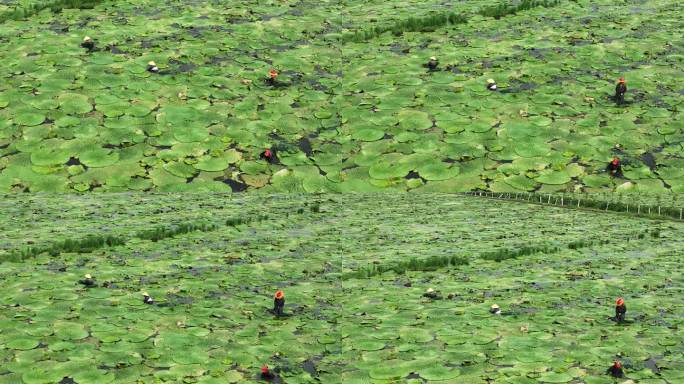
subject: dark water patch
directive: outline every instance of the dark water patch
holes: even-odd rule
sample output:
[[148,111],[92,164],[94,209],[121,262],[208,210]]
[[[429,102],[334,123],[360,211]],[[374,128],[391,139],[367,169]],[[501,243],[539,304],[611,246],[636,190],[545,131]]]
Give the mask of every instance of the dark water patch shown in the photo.
[[645,361],[644,362],[644,366],[652,371],[653,373],[658,374],[660,373],[660,370],[657,365],[657,361],[653,358],[652,357]]
[[141,48],[147,49],[151,48],[159,46],[158,45],[158,44],[152,41],[147,40],[143,40],[140,42]]
[[307,155],[307,157],[311,157],[313,154],[311,143],[308,138],[304,137],[298,141],[298,145],[299,149]]
[[302,369],[308,373],[313,377],[317,377],[318,376],[318,372],[316,368],[315,364],[310,358],[302,363]]
[[120,55],[127,53],[123,51],[122,51],[115,45],[109,48],[111,54]]
[[68,163],[64,164],[68,166],[73,166],[82,165],[79,159],[72,157],[66,162]]
[[72,378],[68,377],[64,377],[59,383],[60,384],[77,384]]
[[415,179],[419,179],[421,178],[419,174],[413,170],[409,172],[404,178],[408,180]]
[[169,304],[169,306],[184,305],[189,305],[193,303],[193,298],[188,296],[181,296],[173,294],[167,294],[166,296],[167,300],[167,304]]
[[657,166],[656,161],[654,157],[650,152],[645,152],[647,153],[642,154],[640,158],[642,162],[648,166],[651,170],[655,170]]
[[243,192],[247,190],[249,186],[245,184],[231,179],[225,179],[224,178],[223,183],[228,184],[231,188],[233,192]]

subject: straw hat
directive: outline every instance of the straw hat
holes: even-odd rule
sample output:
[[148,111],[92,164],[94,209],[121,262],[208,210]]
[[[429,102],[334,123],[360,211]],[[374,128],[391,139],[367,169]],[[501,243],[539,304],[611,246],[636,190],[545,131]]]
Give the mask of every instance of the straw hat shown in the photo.
[[428,288],[426,291],[426,293],[433,293],[434,291],[434,289],[432,288]]
[[149,61],[148,64],[150,66],[156,66],[156,63],[153,61]]
[[501,309],[500,308],[497,304],[493,304],[490,308],[490,309],[495,310]]
[[84,42],[87,42],[92,40],[89,36],[85,36],[83,39]]
[[490,78],[490,79],[487,80],[487,83],[490,84],[495,84],[495,80]]
[[430,60],[436,61],[438,59],[434,56],[432,56],[431,55]]
[[93,277],[89,274],[85,274],[84,278],[85,277],[86,279],[90,279]]
[[147,292],[143,292],[142,295],[145,296],[149,297],[149,294]]

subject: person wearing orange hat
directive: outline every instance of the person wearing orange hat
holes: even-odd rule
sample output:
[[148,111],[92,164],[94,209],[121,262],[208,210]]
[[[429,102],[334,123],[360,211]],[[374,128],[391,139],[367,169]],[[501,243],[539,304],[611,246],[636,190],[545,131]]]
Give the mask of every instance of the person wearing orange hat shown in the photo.
[[277,84],[277,81],[278,73],[275,69],[271,69],[269,72],[269,76],[266,80],[269,85],[273,85],[273,86]]
[[619,104],[625,103],[624,102],[624,97],[627,90],[625,79],[621,77],[619,79],[615,89],[615,101]]
[[609,368],[608,367],[607,373],[616,378],[622,378],[624,377],[624,373],[622,367],[622,365],[619,360],[616,360],[613,365]]
[[616,300],[615,315],[615,319],[618,323],[622,323],[625,321],[626,307],[623,298],[619,298]]
[[278,316],[283,316],[283,310],[285,302],[284,293],[280,290],[279,290],[275,293],[274,300],[274,310],[273,308],[274,313]]
[[274,163],[275,161],[275,155],[273,151],[270,150],[272,149],[267,148],[260,154],[260,158],[269,162],[270,163]]
[[273,380],[275,377],[275,375],[271,372],[270,371],[268,365],[265,364],[261,369],[261,376],[260,374],[261,379],[271,381],[269,380]]
[[621,164],[620,160],[616,157],[614,157],[612,161],[608,164],[607,169],[612,177],[622,177],[622,171]]

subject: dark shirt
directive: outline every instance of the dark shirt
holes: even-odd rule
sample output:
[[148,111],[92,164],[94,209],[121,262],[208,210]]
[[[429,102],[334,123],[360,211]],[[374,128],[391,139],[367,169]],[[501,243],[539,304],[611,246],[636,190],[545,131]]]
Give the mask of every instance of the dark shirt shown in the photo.
[[441,300],[442,298],[442,297],[439,293],[435,292],[430,292],[432,293],[424,293],[423,296],[429,298],[433,300]]
[[281,309],[284,307],[285,300],[284,298],[276,299],[278,298],[274,299],[274,308]]
[[607,370],[607,373],[614,377],[619,378],[625,377],[624,376],[624,374],[622,368],[619,368],[614,365]]
[[611,161],[608,165],[607,168],[609,172],[610,170],[611,175],[618,175],[618,176],[622,173],[621,164],[619,161],[617,164]]
[[79,283],[84,285],[87,287],[91,287],[95,286],[95,283],[93,279],[82,279],[84,280],[80,280]]
[[93,41],[86,41],[81,44],[82,49],[83,48],[89,49],[88,50],[88,51],[92,51],[93,50],[95,46]]
[[261,378],[266,380],[270,380],[274,379],[274,375],[269,371],[265,372],[262,372],[261,374]]
[[618,83],[616,86],[615,91],[616,95],[623,95],[626,93],[627,89],[626,84],[624,83]]
[[427,63],[427,67],[431,70],[434,70],[438,68],[439,62],[436,60],[431,60]]

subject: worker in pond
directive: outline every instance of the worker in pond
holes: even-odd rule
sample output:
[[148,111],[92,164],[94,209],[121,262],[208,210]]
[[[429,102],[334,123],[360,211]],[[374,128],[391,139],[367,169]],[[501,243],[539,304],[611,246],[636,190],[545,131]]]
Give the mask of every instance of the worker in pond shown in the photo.
[[440,300],[443,298],[442,297],[439,292],[436,291],[432,288],[428,288],[424,294],[421,296],[428,298],[432,300]]
[[439,62],[435,56],[431,56],[429,59],[429,60],[424,66],[428,68],[429,71],[436,71],[439,65]]
[[609,368],[608,367],[607,373],[616,378],[622,378],[624,377],[624,373],[622,367],[622,365],[620,361],[616,360],[613,365]]
[[275,69],[271,69],[269,72],[269,76],[266,80],[267,84],[273,86],[277,85],[277,81],[278,73]]
[[623,298],[619,298],[616,300],[615,315],[615,321],[618,323],[622,323],[625,321],[626,309],[625,303]]
[[279,290],[275,293],[274,300],[274,306],[273,311],[276,315],[277,316],[282,316],[284,315],[283,311],[285,302],[285,299],[283,291]]
[[616,157],[614,157],[612,161],[608,164],[607,169],[612,177],[622,177],[622,171],[621,164],[620,160]]
[[501,315],[501,310],[500,308],[497,304],[493,304],[490,308],[490,313],[496,315]]
[[93,40],[88,36],[83,37],[83,41],[80,46],[83,48],[87,49],[88,52],[92,52],[95,48],[95,44]]
[[150,305],[154,304],[154,300],[151,298],[147,292],[143,292],[143,300],[144,304],[146,304]]
[[627,90],[625,79],[621,77],[616,85],[615,90],[615,94],[614,98],[617,104],[622,104],[624,103],[624,97]]
[[490,78],[487,81],[486,89],[491,91],[495,91],[497,90],[497,86],[495,80]]
[[268,365],[265,364],[261,369],[260,379],[269,381],[274,379],[276,377],[275,376],[270,370],[268,366]]
[[80,280],[79,279],[79,283],[83,285],[88,288],[95,287],[96,285],[94,280],[90,274],[85,274],[84,279]]
[[147,67],[147,71],[151,73],[158,73],[159,71],[159,69],[154,61],[149,61]]
[[276,160],[274,151],[270,150],[272,149],[267,148],[260,154],[260,158],[263,160],[265,160],[272,164],[275,163]]

